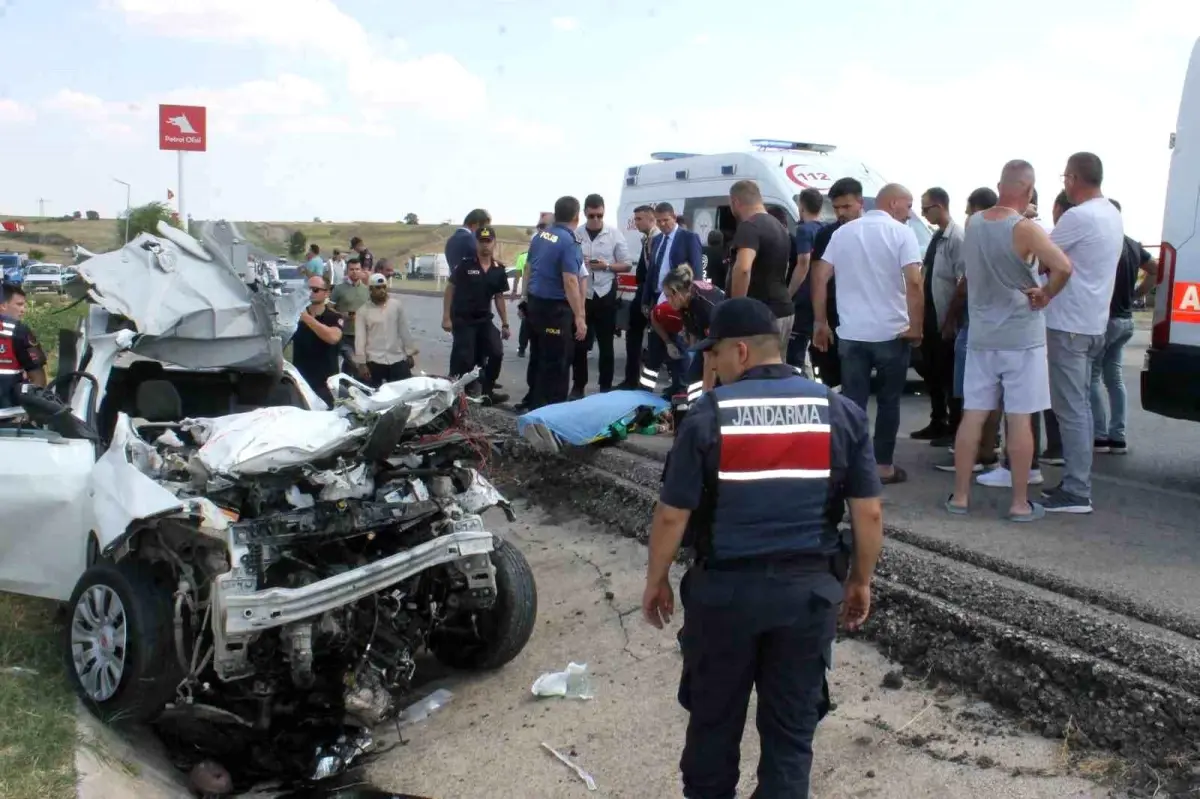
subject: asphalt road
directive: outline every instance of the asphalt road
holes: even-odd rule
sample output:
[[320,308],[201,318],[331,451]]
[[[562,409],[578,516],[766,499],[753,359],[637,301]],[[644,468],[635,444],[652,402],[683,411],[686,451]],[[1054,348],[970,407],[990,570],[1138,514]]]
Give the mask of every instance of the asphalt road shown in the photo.
[[[1082,587],[1109,593],[1200,622],[1200,529],[1200,425],[1146,414],[1141,408],[1138,381],[1149,332],[1139,329],[1125,352],[1125,375],[1129,392],[1129,455],[1096,455],[1094,465],[1094,513],[1088,516],[1052,517],[1033,525],[1015,525],[1000,520],[1007,505],[1007,491],[976,486],[972,497],[977,509],[968,519],[949,518],[940,506],[951,489],[952,476],[932,468],[949,454],[903,437],[924,425],[929,417],[926,397],[908,394],[902,401],[901,437],[896,460],[908,470],[910,482],[886,489],[886,518],[890,524],[1023,567],[1041,570]],[[413,332],[422,347],[417,368],[439,375],[447,372],[451,338],[440,329],[441,301],[437,296],[402,295]],[[509,303],[515,338],[505,343],[505,363],[500,382],[516,401],[525,394],[525,360],[516,359],[516,307]],[[670,437],[643,439],[650,447],[669,448]],[[1045,466],[1046,486],[1058,482],[1059,469]],[[590,355],[590,390],[595,390],[596,351]],[[617,341],[617,374],[623,374],[623,341]]]

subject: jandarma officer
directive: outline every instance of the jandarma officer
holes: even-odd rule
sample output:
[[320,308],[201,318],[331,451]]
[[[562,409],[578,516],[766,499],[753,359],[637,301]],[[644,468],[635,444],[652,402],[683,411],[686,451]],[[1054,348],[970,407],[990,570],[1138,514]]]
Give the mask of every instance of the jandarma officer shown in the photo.
[[[685,797],[692,799],[733,799],[739,776],[739,751],[751,689],[757,687],[761,750],[757,799],[801,799],[808,796],[814,731],[828,703],[822,700],[841,601],[845,625],[854,630],[866,620],[870,604],[870,583],[882,543],[881,491],[866,416],[860,408],[783,364],[774,314],[759,300],[734,297],[716,307],[707,337],[695,349],[708,352],[721,384],[695,402],[677,432],[653,521],[643,613],[658,628],[673,615],[675,599],[667,576],[687,527],[696,535],[697,560],[681,582],[681,598],[686,611],[682,635],[683,667],[678,700],[690,714],[681,766]],[[837,528],[848,500],[853,533],[853,555],[844,554]]]

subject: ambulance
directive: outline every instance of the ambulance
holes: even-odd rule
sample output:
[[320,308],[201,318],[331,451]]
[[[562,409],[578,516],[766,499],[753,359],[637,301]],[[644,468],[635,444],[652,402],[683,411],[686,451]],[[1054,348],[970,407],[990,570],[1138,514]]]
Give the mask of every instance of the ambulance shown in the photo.
[[[861,161],[838,153],[835,145],[768,139],[753,139],[750,151],[706,155],[680,152],[655,152],[650,163],[626,168],[618,215],[632,253],[640,252],[641,238],[632,221],[635,207],[669,201],[688,229],[697,233],[705,247],[710,230],[720,230],[729,244],[738,225],[729,204],[729,190],[737,181],[751,179],[759,185],[766,206],[783,209],[792,233],[799,219],[798,200],[801,191],[811,187],[826,195],[834,182],[844,177],[856,178],[864,188],[864,210],[873,210],[875,195],[889,182]],[[931,238],[931,231],[914,210],[909,220],[923,253]],[[619,276],[619,298],[624,306],[634,296],[637,277],[631,272]],[[832,222],[835,217],[827,195],[821,219]]]
[[1169,141],[1171,153],[1150,346],[1146,354],[1141,379],[1141,397],[1143,410],[1172,418],[1200,421],[1200,42],[1199,38],[1193,48],[1185,81],[1176,128]]

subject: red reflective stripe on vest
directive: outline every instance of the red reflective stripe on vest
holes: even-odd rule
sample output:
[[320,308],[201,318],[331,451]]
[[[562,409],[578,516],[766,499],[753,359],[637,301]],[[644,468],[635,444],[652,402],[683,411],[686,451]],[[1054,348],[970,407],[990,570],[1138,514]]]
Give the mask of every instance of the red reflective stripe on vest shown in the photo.
[[719,470],[721,479],[746,480],[786,477],[797,478],[828,478],[831,466],[831,447],[830,432],[827,425],[798,425],[794,427],[758,428],[753,431],[742,428],[734,434],[728,427],[722,431]]

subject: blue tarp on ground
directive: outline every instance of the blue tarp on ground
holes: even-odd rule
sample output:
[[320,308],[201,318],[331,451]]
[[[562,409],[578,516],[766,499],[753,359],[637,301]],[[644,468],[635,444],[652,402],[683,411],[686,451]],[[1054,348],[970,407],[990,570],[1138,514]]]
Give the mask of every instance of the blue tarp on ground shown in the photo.
[[646,391],[632,390],[621,390],[590,395],[581,399],[542,407],[520,416],[517,421],[519,434],[531,441],[535,439],[549,440],[551,433],[556,440],[576,446],[583,446],[606,438],[612,425],[618,422],[628,423],[634,419],[639,408],[648,407],[656,414],[669,408],[671,404],[660,396]]

